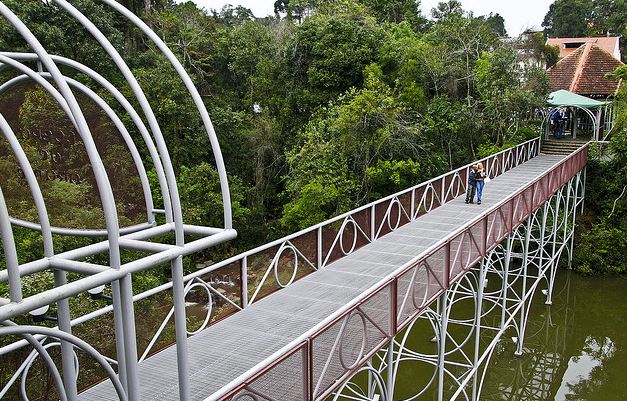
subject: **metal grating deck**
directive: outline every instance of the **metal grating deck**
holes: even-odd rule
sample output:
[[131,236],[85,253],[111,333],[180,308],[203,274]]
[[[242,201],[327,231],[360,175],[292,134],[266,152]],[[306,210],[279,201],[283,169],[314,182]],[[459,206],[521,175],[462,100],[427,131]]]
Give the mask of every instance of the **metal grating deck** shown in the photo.
[[[362,296],[367,289],[386,280],[389,275],[402,269],[405,264],[481,214],[507,196],[526,186],[538,176],[552,169],[565,156],[557,155],[540,155],[494,179],[485,186],[483,205],[466,205],[461,196],[344,257],[313,273],[188,339],[191,400],[204,400],[215,392],[300,336],[349,303]],[[141,400],[178,400],[178,390],[175,346],[171,347],[145,360],[139,366]],[[110,382],[106,381],[80,394],[79,400],[118,400]],[[282,400],[281,394],[290,392],[289,386],[299,386],[298,379],[288,377],[272,385],[272,391],[276,398]],[[369,307],[377,309],[376,304]]]

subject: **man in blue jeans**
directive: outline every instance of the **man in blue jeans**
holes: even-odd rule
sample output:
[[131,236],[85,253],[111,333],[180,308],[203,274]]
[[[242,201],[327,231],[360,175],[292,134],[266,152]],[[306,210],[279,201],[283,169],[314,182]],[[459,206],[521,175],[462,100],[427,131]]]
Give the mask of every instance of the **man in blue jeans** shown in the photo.
[[473,204],[474,202],[475,193],[476,189],[476,178],[475,180],[476,175],[477,165],[473,165],[469,172],[468,177],[468,181],[465,204]]

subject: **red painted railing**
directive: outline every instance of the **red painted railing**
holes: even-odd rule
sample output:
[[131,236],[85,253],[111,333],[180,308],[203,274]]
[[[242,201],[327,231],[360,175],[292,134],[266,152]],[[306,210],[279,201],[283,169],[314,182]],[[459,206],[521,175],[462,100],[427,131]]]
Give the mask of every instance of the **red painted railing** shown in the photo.
[[367,292],[361,298],[324,324],[310,332],[290,350],[266,365],[227,395],[219,398],[228,400],[249,399],[292,401],[305,400],[322,400],[333,392],[337,386],[352,375],[372,356],[404,328],[424,309],[495,247],[556,193],[560,188],[586,166],[589,146],[585,145],[522,189],[504,199],[481,215],[441,241],[434,249],[410,262],[406,268],[390,277],[385,283]]

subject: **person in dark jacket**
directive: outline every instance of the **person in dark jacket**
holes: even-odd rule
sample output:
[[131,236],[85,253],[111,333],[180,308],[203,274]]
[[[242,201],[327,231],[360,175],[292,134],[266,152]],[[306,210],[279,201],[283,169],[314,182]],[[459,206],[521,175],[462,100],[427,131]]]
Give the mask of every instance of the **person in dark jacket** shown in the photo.
[[465,203],[468,204],[473,204],[474,202],[475,193],[476,189],[476,176],[477,166],[476,164],[471,167],[471,168],[469,172],[468,179],[468,183]]

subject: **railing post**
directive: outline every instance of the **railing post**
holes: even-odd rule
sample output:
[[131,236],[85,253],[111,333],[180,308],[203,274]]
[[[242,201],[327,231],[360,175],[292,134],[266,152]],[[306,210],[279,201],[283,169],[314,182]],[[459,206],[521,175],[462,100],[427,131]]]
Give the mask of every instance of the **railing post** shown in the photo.
[[313,370],[314,370],[313,365],[313,339],[308,337],[307,342],[307,368],[306,372],[308,383],[308,397],[304,398],[307,400],[313,401],[314,399],[313,393],[314,389]]
[[411,196],[410,215],[410,221],[416,220],[415,219],[415,202],[416,192],[416,188],[413,188],[411,192]]
[[398,313],[397,309],[398,297],[397,299],[398,293],[398,279],[396,276],[391,283],[390,288],[391,292],[390,297],[391,302],[390,307],[390,337],[392,341],[397,332],[398,317],[397,314]]
[[445,249],[445,254],[444,258],[445,264],[445,276],[444,281],[445,291],[449,288],[450,284],[451,259],[451,243],[449,240],[444,247]]
[[247,271],[248,265],[248,260],[247,256],[243,256],[245,257],[241,260],[241,267],[240,265],[241,273],[241,304],[242,310],[248,306],[248,275]]
[[371,207],[370,226],[371,224],[371,241],[374,241],[376,236],[376,214],[375,216],[376,210],[376,204]]
[[323,238],[323,228],[321,225],[317,230],[317,268],[320,269],[322,268],[323,260],[323,242],[322,244]]
[[387,379],[386,388],[387,392],[386,396],[386,400],[392,401],[394,396],[394,371],[393,367],[394,355],[393,356],[394,350],[394,341],[393,336],[389,343],[387,353]]

